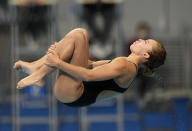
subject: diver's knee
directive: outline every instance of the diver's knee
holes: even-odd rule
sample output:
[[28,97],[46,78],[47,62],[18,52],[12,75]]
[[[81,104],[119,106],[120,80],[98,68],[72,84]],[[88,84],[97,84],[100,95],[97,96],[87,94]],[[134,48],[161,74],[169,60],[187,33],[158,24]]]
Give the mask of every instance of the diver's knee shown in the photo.
[[88,31],[86,29],[82,28],[77,28],[73,30],[76,31],[77,34],[84,35],[82,36],[86,39],[88,39]]

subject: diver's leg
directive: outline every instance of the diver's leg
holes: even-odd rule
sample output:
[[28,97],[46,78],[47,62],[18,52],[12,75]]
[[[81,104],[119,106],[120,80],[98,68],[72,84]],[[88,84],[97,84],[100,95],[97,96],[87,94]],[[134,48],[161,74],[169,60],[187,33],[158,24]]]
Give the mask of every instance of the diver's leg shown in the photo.
[[[59,71],[58,75],[56,79],[54,90],[55,96],[58,97],[56,98],[62,102],[67,103],[68,103],[72,102],[76,100],[82,95],[84,87],[83,89],[83,86],[82,81],[75,78],[64,72],[60,70],[57,71]],[[79,32],[74,33],[74,36],[73,36],[75,40],[74,45],[74,49],[72,57],[69,63],[75,65],[83,67],[88,68],[89,49],[88,36],[88,34],[86,30],[80,30],[80,34]]]
[[[83,30],[85,33],[85,30],[83,29],[75,29],[70,32],[60,41],[58,43],[56,46],[56,51],[61,59],[67,61],[71,59],[74,54],[73,53],[76,46],[79,40],[78,36],[79,34],[83,34],[82,31]],[[21,88],[34,84],[39,81],[47,74],[53,70],[53,68],[51,68],[45,65],[41,65],[43,66],[38,70],[33,73],[29,76],[25,78],[18,82],[18,88]]]

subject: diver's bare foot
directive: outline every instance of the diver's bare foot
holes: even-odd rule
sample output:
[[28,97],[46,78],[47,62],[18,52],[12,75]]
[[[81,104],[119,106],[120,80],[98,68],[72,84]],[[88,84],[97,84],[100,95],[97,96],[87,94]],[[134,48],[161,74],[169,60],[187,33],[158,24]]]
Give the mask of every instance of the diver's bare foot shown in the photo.
[[[36,72],[32,74],[31,75],[26,77],[18,82],[17,84],[17,88],[20,89],[21,89],[27,86],[34,85],[40,86],[40,87],[44,86],[45,83],[44,80],[41,79],[44,78],[40,75],[39,75],[38,71],[36,74]],[[38,85],[37,84],[38,82]]]
[[19,70],[20,69],[24,72],[30,74],[31,74],[37,70],[34,66],[33,68],[33,65],[31,63],[20,60],[16,62],[15,63],[13,67],[14,69],[18,69]]
[[[32,66],[34,65],[32,64],[31,63],[19,60],[20,61],[15,62],[14,66],[13,67],[14,69],[18,69],[19,70],[20,69],[24,72],[28,74],[32,74],[33,73],[38,69]],[[45,83],[46,82],[42,79],[43,80],[40,80],[33,84],[40,87],[43,87]],[[20,84],[23,85],[25,84]]]

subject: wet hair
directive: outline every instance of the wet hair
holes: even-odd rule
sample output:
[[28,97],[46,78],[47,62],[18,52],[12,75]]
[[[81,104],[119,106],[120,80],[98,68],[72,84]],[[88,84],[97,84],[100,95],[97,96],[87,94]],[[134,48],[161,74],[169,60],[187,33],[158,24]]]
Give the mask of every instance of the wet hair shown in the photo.
[[157,46],[153,47],[152,50],[153,51],[148,52],[150,56],[147,61],[147,62],[144,63],[139,66],[137,77],[146,78],[150,79],[151,81],[151,82],[155,80],[155,84],[157,82],[159,86],[160,87],[165,88],[166,86],[166,84],[164,79],[158,72],[157,73],[155,69],[164,64],[164,63],[166,59],[166,51],[164,47],[164,46],[157,42],[156,41],[157,45],[156,43]]
[[147,66],[146,67],[153,71],[154,69],[159,67],[160,66],[164,64],[166,57],[166,51],[163,45],[157,42],[155,43],[157,43],[155,48],[154,46],[152,49],[152,51],[148,52],[150,56],[147,61],[148,62],[146,62],[143,64]]

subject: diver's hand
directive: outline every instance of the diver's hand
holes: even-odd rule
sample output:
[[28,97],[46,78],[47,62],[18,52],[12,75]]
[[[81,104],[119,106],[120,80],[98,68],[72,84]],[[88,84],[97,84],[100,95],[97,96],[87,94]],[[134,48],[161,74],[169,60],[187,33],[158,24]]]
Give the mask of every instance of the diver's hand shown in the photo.
[[57,67],[57,66],[60,62],[61,61],[58,54],[57,54],[55,45],[52,45],[48,50],[48,51],[45,58],[44,64],[51,67]]

